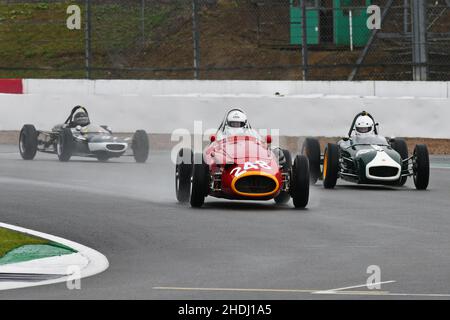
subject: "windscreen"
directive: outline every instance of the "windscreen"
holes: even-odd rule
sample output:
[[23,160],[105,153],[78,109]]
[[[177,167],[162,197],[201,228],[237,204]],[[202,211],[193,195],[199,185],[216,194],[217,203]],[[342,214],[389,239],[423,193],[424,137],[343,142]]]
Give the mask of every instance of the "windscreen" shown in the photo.
[[369,136],[356,136],[352,138],[352,145],[364,144],[377,145],[388,145],[386,138],[382,136],[378,135],[373,135]]
[[254,130],[250,128],[244,127],[246,128],[240,128],[224,127],[223,129],[218,131],[217,134],[217,140],[220,140],[225,139],[232,136],[251,136],[259,140],[261,140],[261,136]]

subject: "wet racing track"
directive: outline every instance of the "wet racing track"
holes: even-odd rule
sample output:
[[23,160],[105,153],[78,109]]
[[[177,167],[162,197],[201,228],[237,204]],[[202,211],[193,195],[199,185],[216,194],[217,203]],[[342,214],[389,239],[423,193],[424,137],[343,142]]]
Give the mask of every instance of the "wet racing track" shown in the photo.
[[[102,163],[89,159],[75,158],[68,163],[60,163],[54,156],[38,154],[35,161],[21,161],[16,147],[3,145],[0,149],[0,221],[60,236],[96,249],[108,257],[111,266],[103,273],[81,281],[81,290],[68,290],[65,284],[61,284],[0,292],[0,299],[103,299],[303,299],[450,298],[450,158],[433,157],[429,191],[416,191],[411,180],[403,188],[363,187],[339,182],[335,190],[324,190],[319,183],[311,188],[310,203],[307,210],[294,210],[291,204],[279,208],[272,202],[236,202],[207,198],[205,208],[195,209],[176,203],[174,192],[174,168],[168,151],[153,152],[148,163],[142,165],[134,163],[131,158]],[[366,286],[367,268],[373,264],[381,269],[381,290],[369,290]]]

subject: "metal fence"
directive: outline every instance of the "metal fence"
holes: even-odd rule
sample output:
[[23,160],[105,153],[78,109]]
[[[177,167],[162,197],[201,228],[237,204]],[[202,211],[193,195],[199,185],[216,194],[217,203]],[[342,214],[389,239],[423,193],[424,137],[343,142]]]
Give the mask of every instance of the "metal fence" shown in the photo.
[[[182,79],[232,79],[293,80],[297,79],[324,80],[450,80],[450,0],[230,0],[109,0],[39,1],[0,0],[0,77],[107,78]],[[72,15],[66,11],[70,5],[77,5],[81,10],[81,29],[67,29],[67,19]],[[380,10],[380,29],[369,29],[367,23],[376,13],[367,8],[375,4]]]

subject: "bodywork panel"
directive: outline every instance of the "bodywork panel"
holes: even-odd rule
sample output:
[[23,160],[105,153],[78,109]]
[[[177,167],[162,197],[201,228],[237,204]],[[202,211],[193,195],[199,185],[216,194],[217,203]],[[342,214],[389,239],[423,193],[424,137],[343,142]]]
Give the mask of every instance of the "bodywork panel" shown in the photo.
[[211,175],[220,181],[220,188],[217,184],[213,189],[210,195],[221,198],[249,200],[266,200],[274,198],[280,191],[283,183],[281,171],[276,157],[264,142],[252,136],[232,136],[210,144],[205,153],[205,161],[209,167]]
[[342,140],[338,142],[340,152],[341,166],[344,173],[340,175],[344,179],[363,184],[394,184],[398,182],[400,178],[402,170],[402,161],[401,157],[392,147],[387,144],[361,144],[351,140],[346,141]]

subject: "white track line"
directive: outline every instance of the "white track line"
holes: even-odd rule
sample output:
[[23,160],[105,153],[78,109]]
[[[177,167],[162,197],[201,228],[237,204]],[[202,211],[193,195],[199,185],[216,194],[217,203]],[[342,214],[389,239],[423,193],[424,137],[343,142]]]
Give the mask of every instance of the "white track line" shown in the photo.
[[441,297],[450,298],[450,294],[442,293],[398,293],[382,291],[337,291],[335,292],[323,292],[323,294],[336,295],[367,295],[388,296],[410,297]]
[[[315,289],[279,289],[257,288],[210,288],[188,287],[154,287],[151,289],[156,290],[179,291],[200,291],[235,292],[249,292],[272,293],[306,293],[313,294],[319,292],[323,292],[323,294],[335,294],[340,292],[334,292],[322,291]],[[369,291],[371,292],[363,291],[345,291],[346,294],[361,295],[359,294],[376,295],[388,294],[390,292],[384,291]]]
[[[338,288],[326,290],[322,290],[314,292],[313,293],[315,294],[332,293],[349,289],[361,288],[364,287],[368,288],[368,283],[364,284],[352,286]],[[394,280],[389,280],[391,281],[386,281],[374,283],[372,283],[369,285],[373,286],[390,283],[392,283],[397,282]]]
[[422,297],[445,297],[450,298],[450,294],[429,293],[388,293],[387,296],[403,296]]
[[253,288],[209,288],[187,287],[154,287],[152,289],[157,290],[161,290],[184,291],[220,291],[243,292],[274,292],[307,293],[311,293],[317,290],[299,289],[275,289]]
[[[171,287],[167,286],[155,287],[151,288],[154,290],[181,291],[204,291],[227,292],[248,292],[271,293],[307,293],[312,294],[335,295],[371,296],[376,296],[381,297],[385,296],[414,297],[439,297],[450,298],[450,293],[397,293],[386,291],[371,290],[367,291],[352,291],[346,289],[352,288],[363,287],[367,284],[360,286],[355,286],[332,289],[337,291],[325,290],[299,289],[279,289],[257,288],[215,288],[183,287]],[[396,282],[394,281],[386,281],[379,284]]]

